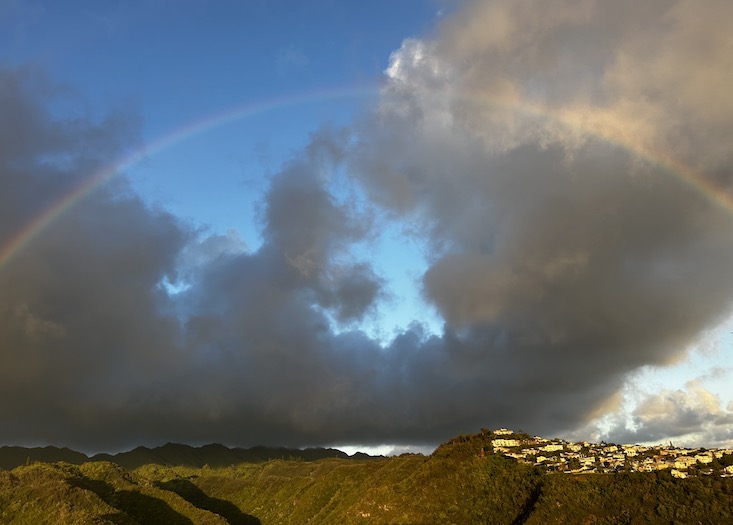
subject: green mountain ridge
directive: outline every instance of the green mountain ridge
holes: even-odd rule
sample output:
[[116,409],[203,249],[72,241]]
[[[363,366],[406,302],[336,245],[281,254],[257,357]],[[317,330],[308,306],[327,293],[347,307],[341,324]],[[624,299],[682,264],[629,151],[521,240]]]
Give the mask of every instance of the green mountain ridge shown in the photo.
[[[89,461],[76,465],[64,462],[28,464],[0,472],[0,523],[10,525],[41,524],[138,524],[321,525],[384,524],[418,525],[447,524],[463,525],[630,524],[733,524],[733,477],[701,476],[684,479],[674,478],[669,471],[578,474],[557,473],[489,451],[495,434],[484,432],[459,436],[441,445],[431,456],[413,454],[384,458],[327,457],[309,461],[304,458],[256,460],[223,467],[149,464],[130,469],[107,461]],[[135,461],[157,450],[158,459],[190,458],[191,449],[202,456],[227,458],[226,446],[214,445],[197,449],[183,445],[167,445],[158,449],[135,449]]]
[[[291,449],[283,447],[270,447],[260,446],[248,448],[230,448],[220,444],[210,444],[198,447],[182,444],[168,443],[162,446],[153,448],[141,446],[129,451],[115,454],[102,453],[91,456],[70,449],[51,446],[37,447],[0,446],[0,469],[11,469],[34,462],[42,462],[47,463],[64,462],[78,465],[86,462],[105,461],[117,464],[128,469],[134,469],[149,464],[200,467],[207,465],[211,467],[221,467],[243,463],[254,463],[278,459],[290,459],[312,461],[328,458],[350,459],[349,455],[339,450],[331,448],[319,448]],[[373,457],[362,453],[358,453],[353,456],[359,459],[365,459]]]

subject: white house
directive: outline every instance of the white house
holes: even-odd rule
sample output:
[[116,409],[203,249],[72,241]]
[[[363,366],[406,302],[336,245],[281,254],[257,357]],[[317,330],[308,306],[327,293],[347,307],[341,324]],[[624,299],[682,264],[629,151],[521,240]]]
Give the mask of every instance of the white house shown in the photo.
[[515,447],[521,445],[521,441],[514,439],[505,439],[499,438],[501,439],[494,439],[492,442],[493,446],[498,447]]

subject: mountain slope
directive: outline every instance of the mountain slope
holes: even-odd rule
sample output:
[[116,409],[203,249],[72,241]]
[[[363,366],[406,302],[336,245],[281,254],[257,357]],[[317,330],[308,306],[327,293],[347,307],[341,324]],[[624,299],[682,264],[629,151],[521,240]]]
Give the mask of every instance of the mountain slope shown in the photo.
[[[157,524],[302,525],[408,524],[417,525],[448,524],[464,525],[627,524],[645,525],[694,524],[733,524],[733,478],[718,476],[675,478],[669,470],[648,473],[582,474],[553,473],[490,451],[492,435],[484,433],[453,438],[427,457],[413,454],[368,460],[329,458],[313,461],[276,459],[221,467],[150,464],[131,470],[109,462],[34,464],[0,472],[0,523],[18,525],[42,523],[67,524]],[[158,461],[191,460],[187,447],[171,446],[158,456]],[[229,458],[229,453],[220,446],[211,446],[199,457]],[[145,450],[136,452],[137,461],[148,454]]]
[[163,523],[175,525],[225,525],[229,522],[220,515],[198,508],[176,494],[137,480],[128,472],[115,464],[99,462],[77,466],[64,463],[50,464],[41,463],[17,468],[13,472],[0,472],[0,523],[14,525],[51,523],[66,524],[101,524],[150,525]]

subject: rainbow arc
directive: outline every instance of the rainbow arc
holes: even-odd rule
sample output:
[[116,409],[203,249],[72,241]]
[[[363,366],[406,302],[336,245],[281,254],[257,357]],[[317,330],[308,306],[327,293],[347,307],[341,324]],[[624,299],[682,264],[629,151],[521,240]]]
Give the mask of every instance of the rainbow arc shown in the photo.
[[[374,96],[379,94],[377,87],[337,89],[289,95],[234,107],[189,123],[153,141],[145,147],[133,151],[97,172],[55,202],[0,245],[0,270],[5,266],[50,225],[68,210],[117,174],[130,168],[143,160],[180,143],[219,127],[271,111],[309,103]],[[648,146],[614,120],[613,116],[599,112],[593,117],[594,112],[590,110],[581,111],[570,108],[552,108],[517,100],[489,100],[476,96],[470,101],[502,109],[506,109],[524,114],[549,118],[566,127],[622,147],[647,162],[657,165],[702,195],[733,218],[733,195],[690,167],[657,148]]]

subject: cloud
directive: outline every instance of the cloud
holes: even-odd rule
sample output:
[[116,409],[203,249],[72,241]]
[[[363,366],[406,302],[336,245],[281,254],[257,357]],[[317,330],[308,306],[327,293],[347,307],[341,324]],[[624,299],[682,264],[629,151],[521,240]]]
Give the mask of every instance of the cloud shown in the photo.
[[[177,320],[163,313],[168,299],[156,287],[162,276],[171,271],[177,254],[191,234],[168,214],[147,208],[120,180],[100,189],[61,216],[0,270],[0,336],[0,409],[4,441],[68,439],[84,431],[88,404],[109,408],[160,373],[172,358],[170,341],[175,340]],[[0,134],[5,138],[0,153],[0,202],[2,239],[12,238],[32,219],[104,166],[127,142],[136,120],[114,115],[99,123],[80,117],[61,122],[49,114],[50,97],[61,96],[54,86],[30,69],[0,69],[0,101],[5,115],[12,111],[13,120],[4,120]]]
[[[445,20],[433,40],[407,40],[392,56],[379,107],[346,129],[322,130],[274,175],[261,203],[262,246],[250,251],[235,235],[209,237],[162,211],[147,206],[120,181],[98,191],[64,215],[0,272],[0,435],[4,441],[66,444],[96,450],[172,440],[235,444],[430,443],[485,426],[508,426],[551,435],[576,429],[616,405],[626,377],[638,367],[678,361],[700,333],[730,315],[733,297],[733,232],[731,214],[682,179],[693,170],[721,191],[730,187],[731,106],[720,94],[728,86],[733,54],[724,52],[729,7],[721,3],[692,6],[690,2],[600,2],[523,0],[468,3]],[[101,122],[55,120],[48,109],[54,89],[24,70],[4,69],[0,75],[0,105],[14,116],[0,125],[0,181],[0,238],[6,239],[120,151],[133,136],[134,120],[117,115]],[[392,221],[426,246],[427,268],[421,280],[423,296],[445,321],[442,333],[430,334],[417,320],[384,345],[357,328],[391,293],[369,260],[355,255],[377,235],[382,220]],[[643,403],[635,417],[647,436],[671,432],[728,418],[700,389]],[[343,185],[355,185],[358,199],[343,198]],[[657,156],[689,167],[676,173]],[[186,284],[168,294],[162,282]]]
[[[3,440],[13,442],[53,442],[91,449],[112,448],[169,440],[301,444],[305,438],[322,443],[337,417],[352,408],[352,394],[366,396],[371,385],[359,380],[359,357],[346,353],[362,346],[378,354],[379,346],[357,333],[339,336],[332,332],[332,323],[352,323],[368,313],[380,297],[381,280],[365,262],[352,260],[346,248],[366,234],[368,222],[327,192],[324,175],[343,147],[325,132],[315,135],[308,150],[273,178],[262,209],[263,246],[250,254],[236,234],[204,236],[163,211],[147,207],[121,180],[95,191],[48,227],[0,271],[0,339],[2,343],[0,389]],[[1,152],[3,238],[12,238],[31,218],[96,172],[126,144],[127,131],[115,117],[98,123],[82,118],[69,122],[55,120],[47,109],[54,92],[45,80],[21,70],[2,70],[2,102],[25,127],[2,129],[15,142]],[[165,282],[183,285],[172,295],[166,292]]]
[[679,446],[729,446],[733,435],[730,429],[733,422],[733,412],[730,407],[724,408],[719,397],[705,388],[701,377],[688,382],[684,389],[672,390],[665,389],[658,393],[645,395],[632,411],[630,424],[621,418],[605,433],[608,441],[623,443],[659,442],[671,439]]
[[[731,309],[730,267],[733,260],[730,203],[721,211],[686,177],[693,169],[721,194],[731,189],[730,157],[726,149],[731,137],[728,102],[716,103],[718,93],[728,81],[731,57],[720,54],[730,40],[718,21],[728,7],[708,7],[689,19],[690,2],[643,4],[624,2],[611,7],[591,2],[471,2],[445,23],[436,41],[408,40],[392,57],[380,112],[367,122],[353,157],[353,171],[374,200],[400,219],[412,221],[432,256],[423,280],[424,294],[447,321],[441,343],[456,364],[459,355],[471,357],[478,379],[461,378],[462,386],[473,385],[489,421],[531,422],[539,430],[551,432],[576,427],[615,397],[627,374],[643,365],[659,365],[678,360],[701,331],[722,321]],[[669,156],[689,167],[670,170]]]

